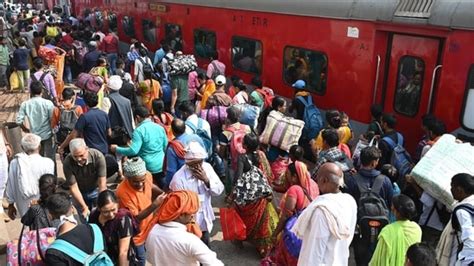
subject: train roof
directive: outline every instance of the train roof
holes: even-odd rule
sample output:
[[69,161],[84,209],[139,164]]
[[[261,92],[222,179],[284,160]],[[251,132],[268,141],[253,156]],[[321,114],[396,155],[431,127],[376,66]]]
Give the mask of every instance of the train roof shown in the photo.
[[474,0],[166,0],[161,2],[225,8],[298,15],[305,16],[328,17],[344,19],[350,19],[407,23],[455,28],[463,28],[474,29]]

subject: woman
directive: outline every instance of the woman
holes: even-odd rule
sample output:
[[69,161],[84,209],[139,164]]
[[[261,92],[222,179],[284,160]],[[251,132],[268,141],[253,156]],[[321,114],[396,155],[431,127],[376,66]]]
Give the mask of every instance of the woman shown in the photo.
[[247,88],[245,84],[244,85],[243,80],[239,79],[233,86],[234,89],[236,94],[233,98],[233,103],[236,104],[244,104],[249,102],[249,96],[246,90],[247,90]]
[[246,149],[246,153],[239,156],[236,179],[230,196],[235,204],[235,208],[244,222],[247,228],[247,236],[246,240],[251,242],[256,246],[257,250],[262,257],[266,255],[272,246],[271,235],[276,226],[278,218],[272,204],[272,189],[267,181],[267,177],[259,167],[261,167],[263,159],[257,150],[259,145],[258,137],[253,133],[245,135],[242,146]]
[[41,176],[39,180],[40,199],[37,202],[37,204],[32,205],[21,219],[22,225],[29,226],[30,230],[34,230],[39,229],[50,227],[55,227],[59,224],[59,220],[51,220],[50,216],[47,214],[47,210],[45,205],[48,197],[56,192],[57,186],[57,177],[50,174],[46,174]]
[[211,97],[216,90],[216,85],[213,79],[207,77],[204,73],[201,77],[201,74],[198,74],[199,83],[204,84],[200,90],[201,98],[199,109],[198,107],[196,111],[197,113],[201,112],[199,111],[206,108],[209,97]]
[[[259,134],[262,134],[266,126],[266,122],[267,118],[271,111],[277,111],[283,114],[287,111],[286,110],[287,106],[286,101],[283,97],[277,96],[273,99],[271,108],[268,109],[263,112],[260,116],[258,124],[259,126],[259,131],[258,129]],[[272,146],[270,146],[267,153],[267,157],[270,162],[274,162],[279,156],[286,157],[287,157],[288,153],[276,147]]]
[[162,92],[160,84],[158,81],[153,79],[153,73],[150,71],[144,71],[144,74],[145,80],[139,83],[140,93],[142,100],[143,105],[151,112],[152,110],[152,103],[153,99],[157,99],[161,98],[163,93]]
[[404,265],[405,261],[406,252],[411,245],[421,241],[421,229],[419,225],[411,220],[417,215],[415,204],[412,199],[405,195],[401,194],[392,198],[392,211],[395,215],[397,221],[384,227],[378,237],[378,242],[376,248],[369,265],[374,266],[400,266]]
[[277,227],[273,234],[273,239],[276,239],[275,248],[275,256],[273,260],[279,265],[297,265],[298,258],[291,255],[281,235],[277,240],[278,235],[282,232],[289,218],[296,214],[301,212],[306,206],[319,195],[319,189],[317,185],[310,177],[306,164],[300,161],[296,161],[289,165],[286,175],[288,179],[287,181],[290,185],[289,189],[284,195],[280,203],[280,219]]
[[[351,130],[347,124],[343,126],[343,119],[340,112],[336,110],[327,110],[326,115],[327,129],[335,129],[338,131],[340,142],[339,148],[351,159],[350,149],[347,147],[347,143],[351,140],[352,136]],[[325,130],[321,130],[316,139],[311,141],[313,151],[321,150],[323,146],[322,132]]]
[[[13,155],[12,150],[11,144],[8,141],[5,135],[3,130],[0,130],[0,202],[3,202],[3,198],[5,190],[8,177],[8,171],[9,159]],[[7,216],[2,217],[4,213],[4,209],[0,207],[0,219],[5,219],[8,221],[10,220],[6,218]]]
[[98,206],[91,214],[89,218],[89,223],[94,223],[99,226],[104,236],[107,249],[107,253],[115,265],[123,266],[132,265],[136,262],[133,244],[132,237],[136,235],[138,231],[138,223],[127,209],[118,208],[118,201],[114,192],[110,190],[106,190],[99,193],[97,202]]
[[165,103],[160,99],[155,99],[152,101],[153,117],[153,121],[158,124],[162,126],[165,130],[168,140],[168,141],[172,141],[174,138],[174,136],[171,128],[171,124],[174,118],[172,114],[165,112]]

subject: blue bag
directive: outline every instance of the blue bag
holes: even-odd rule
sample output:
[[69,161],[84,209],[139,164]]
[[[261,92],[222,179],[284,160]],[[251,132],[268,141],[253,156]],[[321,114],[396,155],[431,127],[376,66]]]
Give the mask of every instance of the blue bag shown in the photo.
[[389,146],[393,150],[390,162],[397,170],[399,174],[399,177],[404,179],[405,175],[409,174],[413,167],[413,162],[409,154],[403,146],[403,141],[404,143],[403,136],[397,132],[397,144],[389,137],[384,137],[383,139]]
[[90,224],[93,230],[94,242],[93,250],[93,254],[88,254],[83,251],[75,246],[64,240],[56,239],[47,249],[53,248],[66,254],[78,262],[86,266],[113,266],[114,264],[110,258],[107,254],[104,249],[104,242],[102,233],[99,227],[95,224]]
[[302,138],[306,140],[310,140],[315,138],[319,133],[322,128],[323,128],[324,124],[322,116],[318,108],[313,104],[312,98],[313,97],[309,96],[307,101],[303,96],[298,96],[297,99],[303,103],[305,107],[303,116],[303,120],[305,123],[302,134]]
[[240,113],[240,123],[247,125],[253,128],[256,128],[259,116],[260,111],[259,107],[248,104],[239,104],[233,106],[237,107]]
[[172,93],[171,83],[169,79],[169,75],[166,73],[165,72],[162,78],[162,82],[161,87],[163,94],[162,99],[164,103],[171,103]]
[[203,120],[202,118],[198,118],[198,124],[197,126],[187,121],[184,123],[193,130],[194,134],[198,135],[202,140],[206,149],[208,155],[208,159],[212,155],[213,151],[213,143],[211,138],[208,134],[203,128]]
[[299,256],[302,244],[302,240],[297,237],[291,230],[295,224],[299,216],[302,212],[303,211],[298,211],[293,215],[286,220],[285,226],[283,230],[283,240],[286,248],[289,254],[297,259]]

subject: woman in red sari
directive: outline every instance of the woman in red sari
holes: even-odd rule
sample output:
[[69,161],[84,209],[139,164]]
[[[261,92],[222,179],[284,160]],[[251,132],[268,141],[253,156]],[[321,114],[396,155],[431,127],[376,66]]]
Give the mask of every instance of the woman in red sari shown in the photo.
[[317,184],[310,177],[306,164],[300,161],[294,161],[296,162],[289,164],[286,176],[288,180],[286,181],[291,185],[281,200],[280,205],[281,210],[279,223],[276,229],[273,233],[273,237],[275,244],[275,253],[272,259],[278,265],[289,265],[287,266],[297,265],[298,258],[293,256],[289,253],[287,248],[280,233],[282,232],[288,219],[296,213],[302,211],[313,200],[319,195],[319,190]]
[[245,224],[247,229],[247,236],[246,240],[252,242],[256,247],[261,256],[265,256],[271,248],[272,244],[271,237],[278,221],[278,217],[271,202],[272,198],[272,189],[267,179],[264,168],[266,158],[262,158],[262,154],[257,150],[259,146],[258,138],[254,133],[246,134],[243,140],[243,146],[246,150],[246,153],[239,156],[238,161],[238,165],[231,196],[233,202],[236,210]]

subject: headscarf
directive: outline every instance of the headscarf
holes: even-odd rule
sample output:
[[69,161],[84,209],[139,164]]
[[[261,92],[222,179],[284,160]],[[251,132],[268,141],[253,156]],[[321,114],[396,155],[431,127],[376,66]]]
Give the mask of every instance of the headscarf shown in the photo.
[[[183,190],[179,191],[170,192],[166,197],[157,212],[157,222],[161,224],[168,222],[173,221],[183,214],[192,214],[196,213],[199,209],[199,200],[198,196],[194,191]],[[202,233],[199,228],[194,222],[187,224],[188,232],[192,233],[200,237]]]
[[295,161],[295,167],[299,181],[300,184],[303,189],[307,191],[308,195],[313,196],[315,192],[314,190],[313,192],[311,186],[310,181],[311,177],[306,164],[300,161]]

